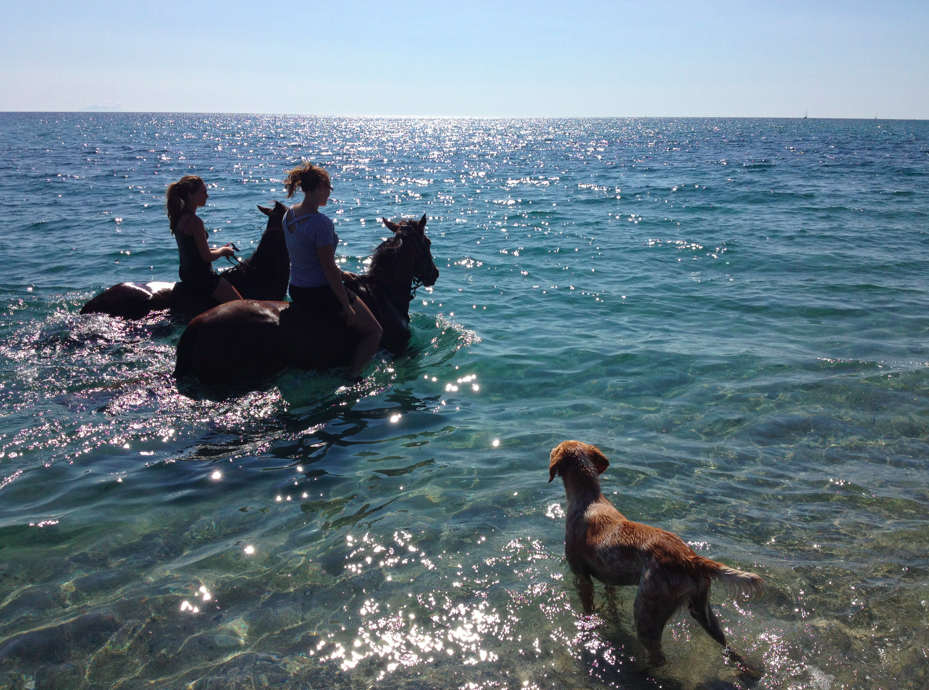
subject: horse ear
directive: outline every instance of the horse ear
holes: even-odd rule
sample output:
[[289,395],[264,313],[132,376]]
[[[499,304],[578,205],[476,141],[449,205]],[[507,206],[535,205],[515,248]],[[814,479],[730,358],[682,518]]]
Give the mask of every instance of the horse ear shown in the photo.
[[427,218],[426,214],[424,213],[423,217],[422,217],[417,225],[417,227],[418,231],[422,233],[425,229]]
[[272,212],[272,209],[267,208],[260,205],[258,205],[258,209],[264,214],[267,216],[270,216]]
[[382,221],[386,227],[395,233],[402,229],[400,225],[389,220],[385,218],[381,218]]

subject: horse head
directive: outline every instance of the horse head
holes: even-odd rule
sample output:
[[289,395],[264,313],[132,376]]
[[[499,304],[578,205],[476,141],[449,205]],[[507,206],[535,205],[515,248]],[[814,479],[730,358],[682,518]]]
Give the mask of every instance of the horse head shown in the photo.
[[419,221],[405,219],[398,223],[386,219],[382,219],[383,224],[394,233],[394,237],[387,243],[394,245],[393,250],[397,255],[397,262],[406,262],[410,267],[412,292],[410,298],[420,284],[429,287],[435,284],[439,276],[439,271],[434,262],[431,252],[431,242],[425,234],[427,217],[425,213]]
[[268,217],[266,228],[254,253],[237,267],[231,269],[223,274],[246,298],[273,300],[284,300],[289,282],[290,261],[283,233],[282,220],[288,208],[275,200],[273,208],[258,206],[259,210]]
[[269,217],[269,227],[271,227],[272,222],[275,222],[275,227],[282,229],[282,220],[287,210],[286,206],[275,200],[273,208],[269,208],[258,205],[257,208],[265,215]]
[[384,224],[393,234],[374,250],[367,273],[348,282],[377,318],[383,329],[381,346],[396,354],[404,349],[411,336],[409,328],[409,307],[420,284],[430,287],[436,283],[439,273],[431,253],[431,241],[425,236],[426,215],[419,220],[403,220],[398,222],[382,219]]

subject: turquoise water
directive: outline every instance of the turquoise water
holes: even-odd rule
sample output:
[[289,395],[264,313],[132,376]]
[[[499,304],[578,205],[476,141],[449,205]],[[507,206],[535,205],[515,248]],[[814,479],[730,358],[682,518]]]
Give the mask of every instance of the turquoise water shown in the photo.
[[[755,688],[925,687],[929,682],[929,483],[925,473],[929,444],[929,122],[782,120],[400,120],[161,114],[0,114],[0,253],[4,258],[0,290],[0,688],[235,688],[256,686],[350,688],[725,688],[751,685],[697,626],[681,614],[665,629],[666,666],[648,669],[632,628],[632,589],[596,590],[597,616],[585,620],[563,554],[564,488],[547,482],[548,450],[567,437],[598,444],[610,459],[603,490],[627,517],[677,532],[700,553],[764,576],[767,590],[756,601],[734,600],[718,589],[712,598],[730,642],[767,671]],[[159,314],[137,323],[77,314],[83,302],[111,283],[175,279],[177,253],[162,210],[165,185],[191,171],[212,185],[204,220],[217,243],[233,241],[247,253],[256,245],[265,220],[254,206],[281,199],[283,170],[304,157],[325,165],[334,177],[331,205],[346,268],[357,271],[386,233],[377,218],[426,215],[440,280],[413,301],[413,348],[402,358],[377,357],[363,383],[349,388],[341,373],[286,372],[257,391],[217,390],[171,379],[174,347],[184,327]]]

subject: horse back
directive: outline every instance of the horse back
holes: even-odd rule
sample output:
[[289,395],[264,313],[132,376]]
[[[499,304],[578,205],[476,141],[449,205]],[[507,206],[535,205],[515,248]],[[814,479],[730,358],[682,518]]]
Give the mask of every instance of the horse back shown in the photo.
[[81,314],[103,313],[111,316],[129,319],[138,319],[142,318],[152,311],[167,309],[171,306],[172,291],[175,283],[159,282],[153,282],[145,284],[126,282],[112,286],[90,300],[80,310]]
[[347,365],[351,362],[359,337],[355,331],[347,327],[340,316],[326,313],[306,305],[292,303],[281,312],[280,323],[282,339],[285,344],[286,357],[289,365],[303,369],[325,369]]
[[178,344],[175,377],[193,374],[205,383],[228,383],[234,381],[253,381],[267,378],[279,372],[286,363],[286,350],[280,327],[280,317],[288,303],[268,301],[239,300],[222,304],[194,318],[184,332]]

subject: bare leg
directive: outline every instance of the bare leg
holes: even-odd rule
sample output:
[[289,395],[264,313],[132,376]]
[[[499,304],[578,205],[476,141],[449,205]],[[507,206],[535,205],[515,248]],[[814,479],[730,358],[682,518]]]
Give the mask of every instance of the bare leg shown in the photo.
[[352,305],[356,318],[352,328],[361,334],[362,338],[356,347],[352,364],[349,374],[352,378],[360,376],[364,367],[377,351],[383,332],[379,323],[361,298],[357,298]]
[[221,277],[214,291],[211,296],[214,300],[221,304],[227,302],[243,299],[236,289],[227,281]]

